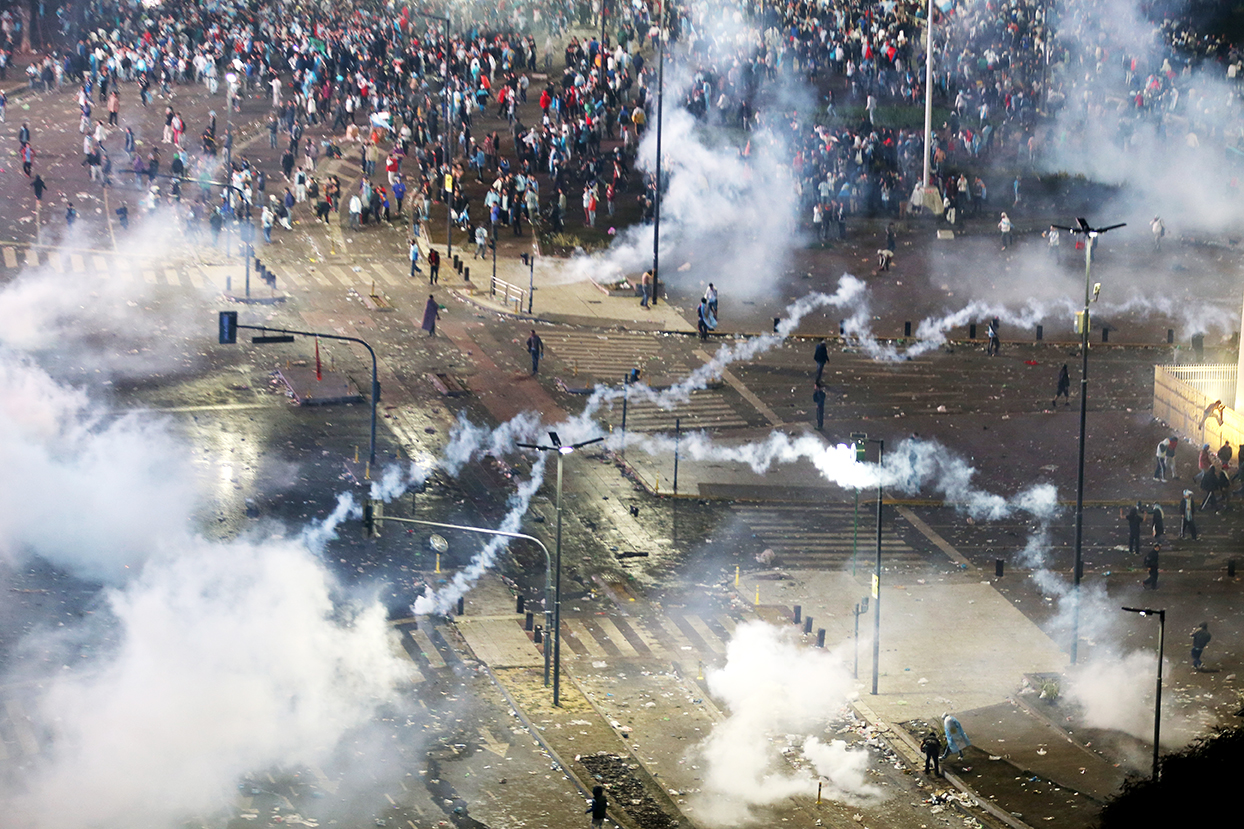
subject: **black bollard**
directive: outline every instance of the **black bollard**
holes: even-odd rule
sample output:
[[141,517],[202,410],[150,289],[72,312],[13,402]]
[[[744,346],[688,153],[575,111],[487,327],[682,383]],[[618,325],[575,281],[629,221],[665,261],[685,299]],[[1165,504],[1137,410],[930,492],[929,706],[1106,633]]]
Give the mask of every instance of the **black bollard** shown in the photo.
[[826,630],[822,628],[817,630],[816,639],[816,648],[824,648],[826,632]]
[[802,608],[799,604],[794,607],[794,615],[793,624],[800,624],[802,617]]
[[812,632],[813,618],[809,616],[805,617],[803,630],[804,634],[808,634]]
[[968,339],[976,339],[977,336],[976,331],[977,327],[975,323],[971,323],[973,324],[969,324],[969,328]]
[[1036,341],[1043,341],[1043,325],[1036,325]]
[[995,559],[995,574],[997,578],[1002,578],[1004,575],[1004,559]]
[[464,597],[459,597],[457,603],[457,614],[460,616],[464,615]]
[[533,633],[533,644],[541,644],[543,637],[543,631],[541,626],[535,625]]
[[845,320],[840,320],[839,325],[839,336],[841,337],[845,336]]
[[1167,329],[1167,344],[1173,344],[1174,342],[1175,333],[1174,329]]
[[525,622],[524,629],[527,631],[532,631],[534,628],[534,614],[530,612],[525,614]]
[[520,614],[524,613],[525,602],[525,598],[520,595],[516,597],[516,613]]
[[1102,330],[1102,342],[1105,343],[1109,342],[1109,331],[1108,327],[1103,326],[1101,330]]
[[469,282],[470,280],[470,267],[469,266],[462,268],[463,277],[464,281]]
[[1227,572],[1228,577],[1234,578],[1236,570],[1236,563],[1234,559],[1228,561]]
[[1202,361],[1204,353],[1204,334],[1196,334],[1191,337],[1191,344],[1198,361]]
[[912,332],[912,324],[909,320],[904,323],[904,337],[910,337]]
[[773,317],[773,333],[777,334],[780,323],[780,317]]

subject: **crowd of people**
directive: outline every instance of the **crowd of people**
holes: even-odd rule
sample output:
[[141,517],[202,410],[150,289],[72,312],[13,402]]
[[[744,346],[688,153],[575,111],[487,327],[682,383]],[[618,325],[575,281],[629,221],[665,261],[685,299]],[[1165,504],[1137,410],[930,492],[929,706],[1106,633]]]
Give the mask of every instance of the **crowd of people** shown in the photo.
[[[109,183],[120,168],[148,181],[146,205],[184,201],[181,183],[156,181],[166,153],[180,176],[231,182],[223,191],[203,188],[184,210],[189,222],[219,213],[226,219],[271,210],[278,225],[303,201],[324,222],[346,202],[352,227],[404,214],[407,197],[417,218],[426,219],[433,201],[446,201],[456,222],[471,234],[544,222],[559,231],[582,209],[582,225],[593,226],[623,198],[638,198],[644,220],[652,217],[657,184],[631,170],[637,143],[654,117],[656,3],[611,3],[602,37],[567,37],[569,25],[597,20],[590,4],[477,3],[455,8],[448,39],[435,11],[413,6],[368,10],[295,12],[283,5],[197,4],[175,0],[151,8],[103,3],[87,7],[72,46],[30,64],[31,85],[77,84],[85,165],[94,179]],[[1191,89],[1193,67],[1219,66],[1223,78],[1235,78],[1242,64],[1239,51],[1172,18],[1154,22],[1148,44],[1115,42],[1087,4],[1019,0],[946,4],[933,18],[934,93],[947,118],[933,130],[930,156],[936,199],[912,198],[924,171],[923,130],[886,125],[879,108],[920,103],[924,97],[924,3],[913,0],[829,0],[769,5],[740,0],[732,4],[668,5],[664,25],[670,57],[691,73],[678,102],[703,121],[750,131],[762,125],[783,142],[806,225],[824,238],[845,233],[847,218],[931,207],[953,222],[987,209],[994,158],[1033,162],[1048,146],[1075,143],[1076,118],[1061,118],[1053,131],[1038,113],[1070,112],[1088,121],[1111,101],[1122,102],[1118,133],[1125,144],[1140,123],[1158,123],[1181,111],[1220,125],[1214,114],[1238,108],[1239,98],[1207,100]],[[233,151],[234,135],[212,116],[194,128],[169,104],[161,144],[137,153],[133,133],[118,122],[118,90],[135,91],[142,107],[191,84],[224,94],[224,108],[237,109],[244,97],[270,99],[269,147],[281,149],[282,188],[269,192],[277,170],[265,171]],[[317,175],[317,160],[344,153],[356,155],[363,175],[356,188]],[[815,91],[822,103],[800,109],[771,92],[793,82]],[[117,131],[125,137],[123,166],[104,141]],[[504,130],[479,130],[479,116],[493,109]],[[1005,205],[1019,207],[1021,183],[1016,178]],[[105,106],[107,123],[93,111]]]

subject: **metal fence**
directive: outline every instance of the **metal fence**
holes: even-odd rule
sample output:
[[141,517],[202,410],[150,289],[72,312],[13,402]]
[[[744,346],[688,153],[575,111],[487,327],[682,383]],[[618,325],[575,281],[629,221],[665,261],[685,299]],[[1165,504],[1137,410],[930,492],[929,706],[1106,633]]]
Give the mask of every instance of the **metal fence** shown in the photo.
[[1232,405],[1236,396],[1238,366],[1233,364],[1197,364],[1192,365],[1166,366],[1162,367],[1171,377],[1199,391],[1214,400],[1221,400]]
[[517,313],[521,313],[526,292],[520,287],[493,277],[490,284],[490,296],[501,296],[503,301],[507,306],[513,304]]
[[[1244,436],[1244,415],[1230,406],[1234,402],[1237,367],[1224,365],[1193,365],[1189,366],[1155,366],[1153,413],[1154,417],[1170,426],[1173,431],[1198,446],[1202,443],[1208,443],[1215,449],[1228,439],[1234,446],[1240,446]],[[1219,412],[1211,413],[1210,409],[1218,401],[1227,405]]]

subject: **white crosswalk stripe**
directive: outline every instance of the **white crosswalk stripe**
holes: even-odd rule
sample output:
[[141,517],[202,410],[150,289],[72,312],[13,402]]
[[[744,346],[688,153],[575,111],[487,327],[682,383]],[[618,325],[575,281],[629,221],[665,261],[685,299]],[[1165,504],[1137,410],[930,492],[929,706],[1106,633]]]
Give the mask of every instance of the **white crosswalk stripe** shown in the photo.
[[[662,353],[665,339],[662,335],[632,332],[611,332],[607,334],[573,331],[540,332],[547,352],[559,361],[559,370],[568,378],[578,376],[602,382],[621,382],[634,369],[639,369],[644,378],[657,369],[657,359],[668,355]],[[686,363],[678,362],[660,368],[660,374],[685,376],[690,370]]]
[[666,616],[638,617],[610,617],[599,615],[588,617],[562,617],[562,653],[574,658],[594,660],[625,659],[654,659],[662,661],[715,660],[724,655],[735,621],[724,615],[671,614]]
[[[692,391],[687,402],[666,410],[646,401],[627,401],[626,430],[639,432],[674,431],[677,419],[679,428],[685,431],[741,428],[752,425],[725,396],[722,391],[714,389]],[[622,422],[622,405],[616,402],[613,408],[604,418],[616,427],[620,427]]]
[[[38,270],[84,279],[114,280],[120,283],[128,283],[140,278],[148,284],[171,287],[186,287],[187,283],[197,289],[214,284],[216,280],[209,277],[197,266],[158,266],[154,260],[135,260],[119,254],[49,250],[45,248],[28,247],[24,250],[11,246],[0,246],[0,279],[13,276],[24,270]],[[218,288],[223,289],[223,282]]]
[[[733,504],[732,509],[763,545],[775,554],[776,562],[786,567],[809,566],[841,566],[850,562],[853,555],[869,556],[875,554],[875,505],[861,503],[857,533],[854,508],[851,504],[829,503],[825,504],[767,504],[763,505]],[[882,555],[889,562],[921,560],[922,556],[910,547],[891,530],[882,534]]]

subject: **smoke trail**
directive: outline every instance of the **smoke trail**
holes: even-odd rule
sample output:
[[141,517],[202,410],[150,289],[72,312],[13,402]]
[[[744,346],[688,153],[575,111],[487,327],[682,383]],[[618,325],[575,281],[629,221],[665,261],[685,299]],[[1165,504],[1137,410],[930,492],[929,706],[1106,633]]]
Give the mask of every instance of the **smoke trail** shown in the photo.
[[[417,598],[411,609],[415,615],[438,613],[447,613],[466,592],[492,567],[498,553],[508,547],[509,539],[495,536],[490,538],[464,569],[458,571],[446,586],[438,590],[427,589],[424,595]],[[518,532],[521,528],[521,521],[528,509],[531,500],[543,482],[546,459],[542,453],[532,465],[531,476],[520,484],[516,492],[510,496],[507,513],[497,529],[503,532]]]
[[792,631],[756,621],[739,625],[727,647],[725,666],[707,673],[708,690],[723,702],[730,714],[716,725],[698,749],[707,768],[703,789],[695,798],[696,812],[711,825],[734,826],[754,820],[753,807],[772,803],[796,794],[816,792],[814,780],[780,769],[780,754],[772,741],[778,736],[801,736],[805,754],[841,800],[856,801],[880,796],[880,791],[866,783],[862,772],[868,765],[867,754],[846,749],[838,740],[826,745],[816,736],[855,694],[854,683],[844,661],[822,649],[809,649],[798,642]]

